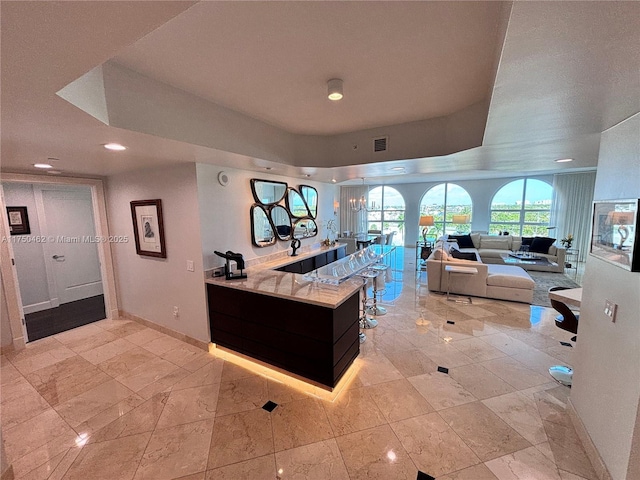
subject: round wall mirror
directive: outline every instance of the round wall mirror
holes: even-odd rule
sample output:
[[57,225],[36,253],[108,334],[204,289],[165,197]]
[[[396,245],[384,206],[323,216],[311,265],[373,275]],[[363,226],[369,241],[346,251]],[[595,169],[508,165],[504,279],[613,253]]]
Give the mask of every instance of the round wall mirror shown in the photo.
[[313,219],[306,218],[296,220],[293,226],[293,237],[297,239],[302,239],[316,236],[318,232],[317,225]]
[[287,193],[286,202],[287,207],[293,218],[300,218],[309,217],[310,213],[304,200],[300,193],[294,188],[289,188]]
[[270,211],[270,216],[271,222],[275,229],[277,238],[280,240],[286,241],[291,239],[291,230],[292,232],[291,220],[288,212],[282,205],[274,205]]
[[272,245],[276,243],[276,238],[274,230],[264,207],[258,204],[253,204],[250,210],[251,228],[252,243],[256,246],[263,247]]
[[318,194],[317,190],[313,187],[305,185],[300,185],[300,192],[305,202],[309,212],[310,216],[315,219],[317,216],[318,198]]
[[273,205],[282,201],[286,195],[288,186],[285,182],[267,181],[268,180],[251,179],[250,181],[252,192],[255,202],[265,205]]

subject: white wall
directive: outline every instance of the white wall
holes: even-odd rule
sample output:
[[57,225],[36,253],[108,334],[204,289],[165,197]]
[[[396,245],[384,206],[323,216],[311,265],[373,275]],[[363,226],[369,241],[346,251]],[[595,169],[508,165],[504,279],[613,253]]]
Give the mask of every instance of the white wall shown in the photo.
[[[14,242],[13,246],[23,306],[36,305],[50,300],[50,294],[48,284],[42,243],[28,243]],[[7,182],[2,185],[7,206],[26,206],[28,214],[31,233],[31,238],[41,235],[34,194],[33,185],[29,184]],[[13,236],[14,239],[27,238],[27,235]]]
[[[589,255],[586,265],[575,364],[575,370],[571,401],[614,480],[633,479],[626,476],[632,447],[640,394],[640,288],[640,272],[630,272]],[[602,134],[594,199],[599,200],[640,198],[640,113]],[[616,323],[612,323],[603,313],[606,298],[618,304]],[[640,442],[636,442],[634,448],[640,448]]]
[[[204,342],[210,341],[203,276],[200,227],[195,164],[191,163],[172,167],[151,169],[108,177],[106,184],[107,209],[110,235],[129,235],[129,243],[111,244],[112,249],[120,309]],[[132,200],[162,199],[167,256],[166,260],[136,255],[130,204]],[[195,272],[186,271],[187,259],[194,262]],[[179,307],[180,315],[176,320],[172,314],[174,305]]]
[[[202,234],[202,254],[205,269],[223,265],[225,261],[214,254],[214,250],[223,251],[231,250],[242,253],[246,260],[289,249],[290,242],[277,241],[275,245],[261,248],[252,245],[251,238],[250,207],[254,202],[250,186],[250,179],[255,178],[285,182],[291,187],[297,187],[301,184],[309,185],[318,189],[318,215],[316,220],[319,232],[318,236],[302,240],[302,246],[319,242],[326,237],[326,222],[334,216],[333,204],[339,195],[339,189],[335,185],[289,177],[225,168],[207,164],[196,164],[197,174],[198,198],[200,213],[200,226]],[[216,178],[223,169],[230,179],[226,187],[221,186]]]

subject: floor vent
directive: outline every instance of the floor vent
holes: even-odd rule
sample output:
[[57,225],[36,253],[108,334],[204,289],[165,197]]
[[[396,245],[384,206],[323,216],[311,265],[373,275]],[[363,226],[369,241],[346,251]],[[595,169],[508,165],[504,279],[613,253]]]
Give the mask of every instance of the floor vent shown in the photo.
[[388,138],[389,137],[386,136],[382,137],[378,137],[373,139],[373,145],[374,153],[387,151],[388,145]]

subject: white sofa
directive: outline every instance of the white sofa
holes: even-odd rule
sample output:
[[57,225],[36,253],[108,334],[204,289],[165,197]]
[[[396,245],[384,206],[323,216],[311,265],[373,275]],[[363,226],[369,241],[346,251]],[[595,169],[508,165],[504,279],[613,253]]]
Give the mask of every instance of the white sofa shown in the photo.
[[[428,290],[433,291],[449,292],[456,294],[528,303],[532,302],[535,283],[526,271],[518,266],[491,264],[482,263],[478,254],[474,249],[460,250],[475,254],[477,260],[466,260],[453,258],[448,252],[451,245],[439,240],[427,261],[427,268]],[[477,269],[477,274],[448,274],[444,269],[448,265],[473,267]]]
[[[494,235],[487,235],[476,233],[471,233],[470,235],[474,248],[480,256],[480,261],[486,264],[497,264],[506,265],[501,255],[517,252],[521,248],[522,242],[522,237],[509,235],[500,236]],[[527,270],[563,273],[564,269],[566,249],[551,245],[546,253],[536,253],[536,255],[547,258],[551,262],[557,264],[526,264],[518,265]],[[464,248],[459,249],[463,251],[468,250]]]

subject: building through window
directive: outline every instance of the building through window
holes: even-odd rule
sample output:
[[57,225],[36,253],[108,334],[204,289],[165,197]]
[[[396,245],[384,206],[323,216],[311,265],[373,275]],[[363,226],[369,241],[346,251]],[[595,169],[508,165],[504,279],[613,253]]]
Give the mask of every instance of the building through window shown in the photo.
[[[465,189],[456,184],[450,183],[442,183],[431,188],[423,195],[420,205],[420,216],[427,215],[433,216],[435,225],[432,227],[428,227],[427,233],[428,237],[438,237],[444,234],[467,233],[471,232],[471,217],[473,208],[473,204],[470,196]],[[419,227],[421,236],[422,227]]]
[[535,179],[521,179],[510,182],[499,189],[492,199],[490,219],[489,233],[496,234],[503,232],[508,232],[513,235],[524,236],[548,236],[553,190],[552,186],[543,181]]
[[394,188],[387,186],[380,186],[370,190],[368,195],[369,205],[369,210],[367,214],[368,225],[368,230],[379,231],[386,234],[395,232],[393,239],[392,244],[401,246],[404,245],[405,205],[404,197]]

